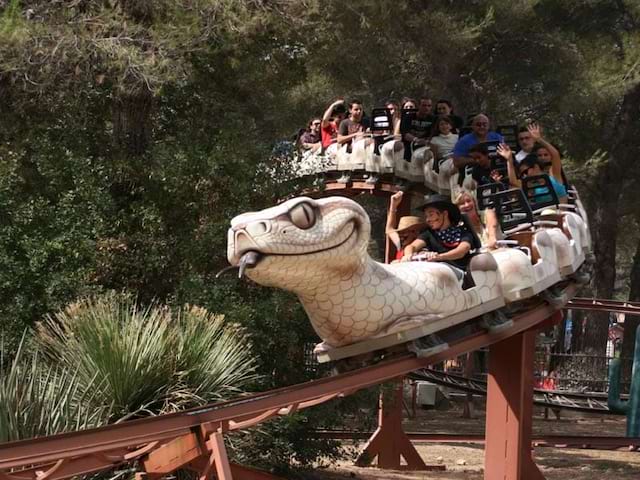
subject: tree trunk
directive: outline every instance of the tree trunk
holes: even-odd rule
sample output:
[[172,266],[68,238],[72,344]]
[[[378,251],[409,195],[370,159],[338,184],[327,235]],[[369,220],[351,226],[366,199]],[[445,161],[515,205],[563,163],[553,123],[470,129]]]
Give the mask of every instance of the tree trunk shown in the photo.
[[581,351],[583,347],[583,339],[585,316],[584,312],[580,310],[572,310],[572,324],[571,347],[571,352],[576,353]]
[[[625,358],[629,358],[633,357],[636,331],[640,322],[640,316],[634,315],[625,315],[624,332],[621,351],[621,357]],[[637,244],[630,275],[630,289],[628,298],[629,302],[640,301],[640,239]],[[622,362],[622,377],[624,382],[630,382],[632,362]]]
[[148,147],[151,136],[151,116],[153,105],[153,96],[148,90],[143,89],[134,94],[122,94],[115,99],[113,107],[113,138],[115,146],[127,155],[139,156],[145,153]]
[[[599,189],[601,193],[595,214],[594,251],[596,262],[594,269],[593,288],[596,298],[609,299],[613,297],[616,275],[616,252],[619,196],[622,185],[622,178],[613,172],[614,168],[605,168],[598,183],[602,186]],[[587,316],[588,328],[584,329],[582,341],[581,352],[597,355],[605,355],[609,325],[609,312],[590,312]],[[614,163],[612,159],[608,164]]]
[[[623,185],[626,179],[625,172],[634,160],[631,146],[637,143],[636,113],[640,105],[640,83],[629,90],[624,96],[605,140],[611,145],[610,160],[599,169],[594,193],[598,199],[592,221],[594,245],[594,252],[596,259],[593,282],[594,291],[596,298],[610,299],[613,295],[615,286],[617,231],[620,198]],[[605,355],[608,335],[608,313],[593,312],[588,315],[589,328],[585,329],[581,351],[589,354]]]

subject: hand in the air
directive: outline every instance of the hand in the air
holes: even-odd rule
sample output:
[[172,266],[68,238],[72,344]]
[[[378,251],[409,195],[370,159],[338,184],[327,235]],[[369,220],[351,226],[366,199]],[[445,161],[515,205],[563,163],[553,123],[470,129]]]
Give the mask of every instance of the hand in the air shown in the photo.
[[539,124],[535,123],[532,123],[527,127],[529,132],[534,140],[537,141],[541,139],[542,137],[542,130]]
[[508,144],[502,143],[497,147],[496,151],[498,154],[507,160],[510,160],[512,156],[512,151]]
[[397,209],[402,201],[403,196],[403,192],[401,191],[399,191],[395,193],[390,197],[391,208]]

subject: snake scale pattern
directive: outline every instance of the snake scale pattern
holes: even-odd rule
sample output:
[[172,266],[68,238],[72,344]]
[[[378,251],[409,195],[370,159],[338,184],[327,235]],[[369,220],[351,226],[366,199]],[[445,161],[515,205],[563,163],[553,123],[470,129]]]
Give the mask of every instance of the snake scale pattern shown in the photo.
[[[499,249],[495,255],[484,254],[474,257],[470,267],[476,287],[464,291],[450,268],[437,262],[417,262],[385,264],[374,261],[367,252],[370,233],[370,222],[367,214],[358,203],[343,197],[330,197],[316,200],[305,197],[298,197],[262,211],[242,214],[233,219],[228,234],[228,259],[231,265],[240,267],[240,272],[259,284],[284,289],[295,293],[299,298],[315,330],[323,342],[316,347],[316,351],[328,350],[412,327],[418,323],[442,318],[478,305],[483,302],[503,295],[503,287],[520,288],[524,284],[534,284],[543,270],[535,270],[528,256],[516,249]],[[545,268],[558,271],[555,240],[545,231],[540,231],[534,238]],[[569,243],[561,232],[557,240]]]

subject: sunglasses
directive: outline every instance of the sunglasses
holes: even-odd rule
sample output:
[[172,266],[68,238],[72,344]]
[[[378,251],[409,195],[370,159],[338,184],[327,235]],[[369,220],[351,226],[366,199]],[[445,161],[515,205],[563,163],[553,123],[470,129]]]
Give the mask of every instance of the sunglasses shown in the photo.
[[529,171],[535,167],[528,167],[526,168],[525,168],[520,171],[520,175],[521,177],[525,177],[529,175]]

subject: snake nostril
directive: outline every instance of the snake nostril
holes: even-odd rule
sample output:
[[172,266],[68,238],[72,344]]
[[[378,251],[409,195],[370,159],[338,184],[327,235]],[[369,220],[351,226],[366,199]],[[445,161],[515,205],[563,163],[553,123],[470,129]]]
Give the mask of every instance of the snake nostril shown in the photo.
[[235,248],[236,252],[242,252],[248,250],[255,249],[256,245],[251,236],[247,234],[244,230],[236,231],[235,236]]
[[252,236],[258,236],[267,233],[269,230],[269,226],[266,222],[262,221],[256,221],[258,222],[253,222],[249,224],[245,227],[245,231]]

